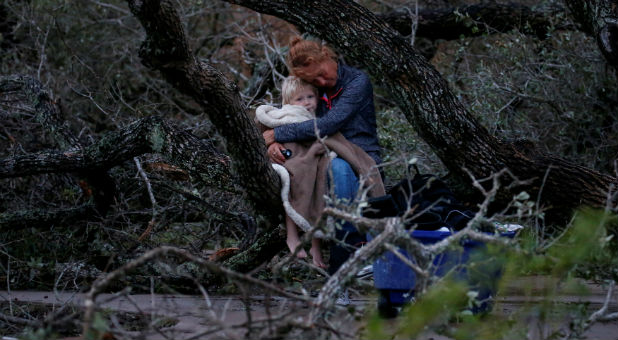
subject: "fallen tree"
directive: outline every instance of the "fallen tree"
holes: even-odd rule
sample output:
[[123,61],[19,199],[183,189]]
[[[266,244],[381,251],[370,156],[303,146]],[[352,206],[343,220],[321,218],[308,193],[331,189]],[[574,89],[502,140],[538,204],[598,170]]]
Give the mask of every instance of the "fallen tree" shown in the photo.
[[618,70],[618,2],[614,0],[564,0],[576,22],[580,25],[580,29],[596,39],[599,48],[608,63]]
[[[496,197],[494,204],[504,207],[516,194],[525,191],[541,200],[545,206],[550,207],[554,217],[569,216],[572,210],[582,205],[605,206],[609,198],[615,201],[614,188],[618,183],[616,178],[537,151],[528,144],[511,144],[500,140],[489,134],[454,96],[441,76],[403,37],[362,6],[348,1],[333,1],[326,3],[299,1],[244,1],[228,1],[263,13],[274,15],[299,26],[308,32],[324,39],[344,53],[349,60],[364,66],[387,90],[419,134],[430,146],[459,182],[471,184],[471,179],[488,178],[506,168],[521,181],[527,180],[527,185],[510,186],[506,182]],[[277,207],[279,201],[275,194],[278,183],[263,155],[264,146],[240,101],[237,91],[206,63],[200,62],[191,54],[178,16],[170,3],[163,1],[129,1],[133,13],[139,18],[146,30],[147,36],[140,53],[144,64],[161,71],[164,77],[182,91],[191,95],[199,102],[218,108],[210,117],[226,139],[240,178],[246,180],[243,184],[259,211],[266,198]],[[249,259],[243,255],[244,260],[230,259],[227,264],[238,269],[253,268],[256,261],[245,267],[239,263]],[[260,262],[268,258],[258,251],[255,256]],[[238,148],[239,144],[250,142],[249,147]],[[259,245],[268,250],[269,240]],[[342,20],[323,20],[324,16]],[[272,243],[281,244],[280,239]],[[250,179],[261,178],[257,182]]]
[[[569,216],[572,210],[580,205],[603,206],[609,201],[613,206],[616,199],[614,194],[615,178],[538,151],[529,143],[510,143],[497,139],[481,126],[453,94],[440,74],[398,33],[362,6],[347,0],[316,4],[302,1],[229,1],[261,12],[278,16],[329,42],[345,54],[347,59],[366,68],[382,85],[420,135],[431,146],[458,183],[470,184],[475,180],[487,178],[506,169],[518,184],[509,186],[511,178],[506,177],[494,201],[495,207],[504,207],[520,192],[525,191],[540,201],[555,216]],[[201,105],[225,140],[235,175],[234,181],[245,189],[249,201],[253,203],[256,212],[267,217],[267,226],[262,237],[244,252],[226,261],[232,269],[244,271],[254,268],[281,249],[283,239],[276,227],[282,214],[278,191],[279,181],[264,155],[264,144],[243,103],[237,87],[210,64],[197,58],[189,47],[180,16],[170,1],[128,1],[131,11],[140,21],[146,32],[146,40],[139,51],[144,65],[159,71],[168,82]],[[136,154],[119,146],[135,143],[143,148],[140,152],[167,152],[156,143],[149,144],[147,135],[161,128],[151,128],[163,122],[153,117],[134,123],[130,129],[145,126],[139,133],[125,131],[105,137],[115,141],[102,158],[115,157],[113,161],[100,166],[103,170],[111,164]],[[96,144],[90,147],[75,146],[69,154],[50,153],[24,156],[3,160],[6,176],[18,176],[17,167],[32,163],[33,158],[49,161],[65,171],[76,171],[94,164],[83,160],[88,153],[102,148]],[[210,170],[181,161],[178,165],[198,175]],[[165,145],[189,145],[189,150],[200,146],[184,141]],[[29,168],[32,173],[49,171],[42,166]],[[209,155],[201,154],[199,162],[208,162]],[[324,16],[343,19],[325,21]],[[66,136],[67,145],[76,145]]]
[[46,226],[61,221],[67,222],[81,218],[93,218],[97,215],[104,215],[114,198],[116,190],[114,181],[106,174],[109,169],[137,156],[149,153],[156,153],[164,156],[168,162],[186,170],[195,180],[206,185],[228,190],[233,187],[228,157],[220,153],[211,145],[155,116],[144,118],[122,129],[107,134],[91,145],[85,146],[81,144],[62,119],[57,105],[39,81],[29,76],[11,76],[0,78],[0,93],[23,93],[26,100],[33,108],[38,121],[46,130],[51,132],[60,150],[26,154],[0,159],[0,178],[22,177],[48,173],[59,173],[74,172],[86,179],[82,185],[92,188],[91,196],[95,199],[95,204],[72,208],[51,210],[29,210],[0,214],[0,229],[16,229],[26,226]]
[[412,34],[416,37],[426,38],[432,40],[442,39],[447,40],[457,39],[463,36],[469,37],[500,32],[507,32],[514,29],[518,29],[525,33],[533,34],[542,39],[545,38],[550,28],[559,29],[574,29],[573,25],[566,20],[565,10],[560,7],[555,7],[539,9],[517,3],[504,4],[492,2],[485,2],[479,4],[457,7],[435,9],[417,8],[412,4],[381,14],[376,15],[379,19],[383,20],[404,36]]

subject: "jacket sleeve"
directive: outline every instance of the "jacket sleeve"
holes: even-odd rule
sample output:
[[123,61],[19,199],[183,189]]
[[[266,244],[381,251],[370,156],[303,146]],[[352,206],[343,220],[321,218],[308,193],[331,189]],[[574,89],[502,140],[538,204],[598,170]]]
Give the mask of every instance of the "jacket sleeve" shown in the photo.
[[275,128],[275,140],[280,143],[306,141],[316,139],[316,134],[315,130],[316,124],[321,137],[332,135],[339,131],[344,124],[360,110],[362,105],[366,102],[363,98],[373,95],[372,85],[367,75],[361,73],[346,84],[337,101],[333,106],[326,114],[319,118],[298,123],[284,125]]

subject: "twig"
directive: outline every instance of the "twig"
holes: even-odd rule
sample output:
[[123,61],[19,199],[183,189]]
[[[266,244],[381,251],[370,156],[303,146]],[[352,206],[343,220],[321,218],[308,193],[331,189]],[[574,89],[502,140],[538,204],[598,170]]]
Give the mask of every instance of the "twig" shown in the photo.
[[602,317],[606,316],[609,306],[609,304],[612,298],[615,285],[615,281],[612,280],[609,285],[605,300],[602,307],[597,311],[590,316],[587,321],[587,324],[591,325],[602,318]]
[[312,301],[305,297],[289,293],[282,289],[258,279],[227,269],[205,259],[198,257],[183,249],[169,246],[163,246],[151,250],[134,260],[111,272],[101,277],[94,282],[89,292],[85,295],[84,302],[85,309],[83,327],[83,334],[86,336],[91,333],[91,329],[95,308],[95,298],[114,281],[124,276],[128,273],[145,264],[156,259],[170,255],[176,255],[189,261],[193,262],[212,274],[224,276],[230,279],[249,283],[263,288],[292,299],[299,300],[309,303]]
[[6,274],[7,272],[6,278],[7,286],[7,290],[9,305],[9,309],[10,315],[13,315],[13,306],[11,297],[10,282],[10,265],[11,259],[10,256],[7,260],[7,267]]
[[41,78],[41,71],[45,62],[46,62],[47,56],[45,50],[46,52],[46,46],[49,32],[51,27],[50,26],[52,25],[48,25],[47,30],[45,33],[41,49],[40,56],[40,60],[39,65],[37,71],[37,78],[40,82]]
[[138,172],[144,181],[152,206],[152,216],[150,221],[145,231],[139,236],[138,241],[141,242],[149,235],[153,228],[155,223],[157,202],[156,201],[153,193],[151,184],[146,174],[142,168],[139,160],[136,156],[133,159],[137,168]]
[[344,285],[348,281],[352,278],[353,274],[357,272],[365,261],[377,255],[380,250],[383,249],[383,245],[397,238],[401,233],[405,233],[402,227],[400,218],[390,218],[376,221],[383,221],[383,232],[359,249],[341,266],[336,273],[331,276],[320,291],[309,316],[306,321],[307,326],[314,324],[323,311],[333,305],[335,301],[334,296]]
[[[584,323],[582,327],[578,331],[582,333],[587,330],[595,323],[599,321],[609,321],[618,320],[618,313],[615,312],[610,314],[607,314],[609,307],[609,305],[612,299],[615,286],[615,281],[611,280],[609,284],[608,290],[603,304],[601,308],[590,315],[590,316]],[[570,330],[562,339],[570,339],[576,330]]]
[[[548,178],[550,171],[551,173],[552,165],[549,165],[546,171],[537,195],[536,205],[536,212],[540,211],[540,207],[541,197]],[[535,222],[537,230],[540,230],[541,234],[540,235],[541,239],[544,239],[545,235],[544,236],[545,230],[545,224],[541,227],[539,223],[538,213],[535,219]]]
[[41,323],[37,321],[22,318],[6,315],[2,313],[0,313],[0,320],[3,320],[14,323],[19,324],[30,326],[36,328],[40,327]]
[[415,10],[413,14],[412,11],[409,7],[404,7],[411,19],[411,26],[410,41],[410,45],[414,47],[416,33],[418,25],[418,0],[414,1]]
[[387,243],[383,246],[390,251],[405,264],[415,271],[416,274],[426,278],[429,277],[429,272],[421,268],[416,264],[408,259],[408,257],[407,257],[400,252],[397,247],[389,243]]

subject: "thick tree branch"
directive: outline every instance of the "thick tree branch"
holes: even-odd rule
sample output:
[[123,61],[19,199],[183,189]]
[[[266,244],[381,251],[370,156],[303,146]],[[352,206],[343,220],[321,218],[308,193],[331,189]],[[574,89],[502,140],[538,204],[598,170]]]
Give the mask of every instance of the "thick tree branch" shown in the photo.
[[77,149],[81,148],[81,144],[60,115],[60,111],[56,103],[38,80],[33,77],[25,75],[15,75],[0,78],[0,93],[18,92],[25,95],[27,102],[32,104],[35,114],[35,119],[52,134],[56,142],[62,150]]
[[[548,28],[553,27],[563,29],[572,29],[572,25],[559,15],[566,11],[562,8],[557,7],[540,10],[516,3],[501,4],[490,2],[454,8],[433,10],[429,9],[418,9],[416,37],[424,37],[432,40],[441,39],[448,40],[457,39],[461,36],[475,36],[490,33],[507,32],[513,29],[518,29],[523,32],[537,35],[540,38],[545,38]],[[378,18],[383,20],[403,35],[411,34],[411,24],[415,17],[414,11],[404,8],[399,8],[390,12],[377,15]]]
[[[53,136],[54,140],[63,151],[72,152],[84,149],[83,148],[77,137],[73,134],[68,125],[62,117],[60,108],[48,93],[42,84],[38,80],[31,76],[23,75],[18,75],[0,78],[0,93],[16,92],[25,97],[24,101],[34,109],[35,115],[35,120]],[[86,180],[94,190],[93,195],[97,209],[100,214],[105,214],[112,203],[116,192],[116,186],[114,181],[107,172],[107,169],[97,169],[97,171],[90,171],[86,173],[82,173]]]
[[252,202],[256,204],[259,210],[267,214],[279,214],[281,207],[278,189],[279,179],[267,160],[265,153],[265,145],[254,123],[248,116],[236,86],[210,64],[197,60],[189,48],[179,15],[171,2],[165,1],[147,0],[143,1],[128,1],[132,12],[140,21],[146,31],[147,37],[140,50],[140,56],[144,64],[161,72],[166,79],[180,91],[193,97],[205,110],[221,135],[225,137],[227,147],[233,159],[233,165],[239,178],[239,184],[246,188]]
[[96,143],[80,151],[58,152],[51,152],[19,156],[0,160],[0,178],[15,177],[45,173],[72,172],[78,172],[96,169],[107,169],[145,153],[158,153],[168,157],[170,162],[186,170],[195,178],[208,185],[226,188],[231,188],[231,176],[229,172],[229,158],[221,154],[211,145],[186,132],[172,126],[158,117],[152,116],[140,120],[119,131],[108,133]]
[[121,130],[106,134],[98,142],[86,147],[82,146],[61,118],[58,107],[38,80],[28,76],[13,76],[0,79],[0,93],[17,92],[26,96],[26,101],[32,105],[38,121],[53,134],[60,146],[68,148],[61,151],[22,155],[0,160],[0,178],[17,177],[46,173],[75,172],[86,174],[89,183],[96,188],[95,198],[99,212],[103,214],[111,202],[114,195],[109,192],[116,186],[107,173],[108,169],[134,157],[146,153],[158,153],[166,157],[168,161],[186,170],[196,179],[207,185],[227,189],[232,187],[229,158],[216,150],[212,144],[203,141],[187,132],[183,131],[156,117],[147,117],[136,122]]
[[47,228],[60,223],[66,224],[84,219],[91,219],[97,213],[94,205],[90,204],[64,209],[53,209],[21,211],[9,213],[0,213],[0,231],[4,232],[12,230],[18,230],[26,228],[36,228],[43,227]]
[[565,0],[565,2],[575,20],[580,26],[581,30],[592,36],[596,39],[600,49],[608,63],[618,70],[618,1],[614,0]]
[[[251,202],[259,212],[268,217],[271,227],[278,225],[283,212],[279,191],[280,182],[265,155],[265,144],[254,123],[248,116],[236,85],[232,83],[210,64],[198,60],[189,48],[180,18],[172,2],[168,1],[148,0],[141,1],[127,0],[132,12],[141,22],[146,32],[146,40],[140,48],[140,57],[146,66],[160,71],[167,81],[179,90],[195,99],[209,115],[210,119],[225,140],[227,148],[233,159],[233,166],[238,177],[239,184],[245,188]],[[231,268],[242,271],[255,268],[254,261],[262,262],[278,252],[284,246],[283,239],[276,229],[266,230],[261,238],[244,252],[230,259],[227,263]]]

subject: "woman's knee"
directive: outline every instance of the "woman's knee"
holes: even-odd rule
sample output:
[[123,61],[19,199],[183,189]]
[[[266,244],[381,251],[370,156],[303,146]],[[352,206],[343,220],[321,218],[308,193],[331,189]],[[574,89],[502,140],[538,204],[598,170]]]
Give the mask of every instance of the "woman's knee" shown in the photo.
[[334,188],[335,195],[339,198],[343,198],[351,200],[355,197],[357,191],[358,183],[358,179],[352,168],[349,163],[344,160],[340,158],[334,158],[331,163],[331,168],[333,176]]
[[333,171],[334,172],[343,173],[352,172],[353,175],[353,171],[349,163],[343,159],[338,157],[335,158],[331,160],[331,167]]

